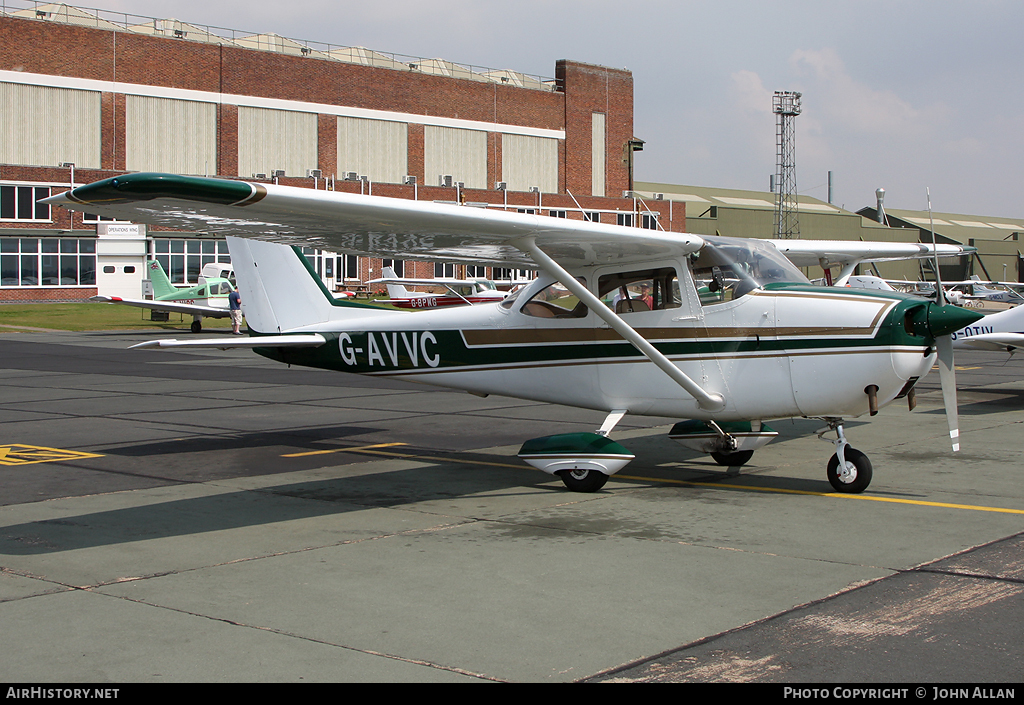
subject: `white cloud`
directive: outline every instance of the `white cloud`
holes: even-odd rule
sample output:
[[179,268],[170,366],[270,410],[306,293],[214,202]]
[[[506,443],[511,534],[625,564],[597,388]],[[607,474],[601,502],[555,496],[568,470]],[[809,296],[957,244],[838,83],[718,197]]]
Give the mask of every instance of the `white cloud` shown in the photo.
[[739,109],[759,113],[771,113],[772,99],[773,92],[766,89],[761,78],[757,73],[747,70],[741,70],[730,75],[732,82],[732,89],[735,96],[736,105]]
[[806,91],[820,107],[819,112],[827,117],[834,124],[840,125],[861,133],[876,135],[902,136],[919,133],[924,125],[929,122],[928,113],[915,107],[891,91],[877,89],[856,80],[851,76],[835,49],[827,48],[819,50],[800,49],[791,54],[790,63],[796,73],[810,80]]

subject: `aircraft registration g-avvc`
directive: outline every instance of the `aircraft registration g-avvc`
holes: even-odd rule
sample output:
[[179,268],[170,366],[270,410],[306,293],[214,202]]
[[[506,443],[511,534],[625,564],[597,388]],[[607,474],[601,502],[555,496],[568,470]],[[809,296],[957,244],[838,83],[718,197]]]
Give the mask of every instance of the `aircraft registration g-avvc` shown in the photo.
[[[771,241],[691,235],[459,206],[221,179],[138,173],[102,180],[50,198],[45,202],[140,222],[227,235],[251,338],[243,340],[149,341],[144,347],[245,347],[285,363],[427,383],[481,395],[495,394],[603,411],[608,415],[597,432],[561,434],[526,441],[519,454],[525,461],[560,478],[571,491],[595,491],[635,456],[608,436],[626,413],[679,418],[669,436],[730,466],[743,465],[755,451],[777,435],[764,421],[792,417],[820,418],[825,425],[817,435],[836,434],[825,474],[837,492],[862,492],[874,472],[869,459],[846,441],[844,419],[870,414],[899,398],[912,397],[914,385],[938,363],[953,450],[959,443],[951,334],[981,318],[976,312],[895,292],[813,286]],[[540,269],[538,278],[500,303],[410,312],[387,311],[331,296],[300,252],[299,244],[362,255]]]

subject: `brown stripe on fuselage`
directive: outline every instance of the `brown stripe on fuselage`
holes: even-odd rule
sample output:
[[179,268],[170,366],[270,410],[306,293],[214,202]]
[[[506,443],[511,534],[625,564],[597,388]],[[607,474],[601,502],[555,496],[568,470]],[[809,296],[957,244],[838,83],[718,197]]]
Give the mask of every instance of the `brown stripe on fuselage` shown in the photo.
[[[645,339],[654,341],[730,339],[763,337],[768,338],[868,336],[873,334],[882,318],[898,301],[857,297],[861,302],[878,304],[880,308],[869,325],[860,327],[797,326],[783,327],[706,327],[684,326],[648,328],[638,327],[634,329]],[[467,347],[579,343],[595,343],[624,340],[615,331],[606,327],[575,327],[571,328],[518,328],[462,330],[462,335]],[[829,295],[825,294],[814,298],[849,301],[853,295]],[[782,296],[786,292],[757,294],[761,296]]]

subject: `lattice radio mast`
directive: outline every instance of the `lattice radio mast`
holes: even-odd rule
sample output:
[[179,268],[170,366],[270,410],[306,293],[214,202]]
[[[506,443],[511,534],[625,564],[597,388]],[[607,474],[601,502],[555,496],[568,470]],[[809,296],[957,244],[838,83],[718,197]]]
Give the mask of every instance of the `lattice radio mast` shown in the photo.
[[775,91],[773,98],[773,111],[777,116],[777,155],[776,180],[777,193],[775,213],[775,230],[774,237],[781,239],[799,237],[798,205],[796,183],[795,140],[795,117],[801,113],[801,92]]

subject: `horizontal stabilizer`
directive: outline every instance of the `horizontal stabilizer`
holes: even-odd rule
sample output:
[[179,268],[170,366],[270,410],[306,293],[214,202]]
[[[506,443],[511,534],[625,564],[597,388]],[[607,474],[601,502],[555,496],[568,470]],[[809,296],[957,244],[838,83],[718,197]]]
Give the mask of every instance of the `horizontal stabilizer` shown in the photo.
[[163,311],[188,315],[199,315],[212,318],[227,318],[230,314],[229,309],[180,302],[168,301],[146,300],[128,299],[117,297],[98,295],[89,298],[89,301],[110,303],[129,306],[157,311]]
[[324,345],[327,340],[320,334],[303,334],[301,335],[264,336],[237,339],[212,339],[180,341],[175,339],[163,339],[147,341],[132,346],[128,349],[155,348],[213,348],[217,349],[248,348],[267,348],[288,347],[292,348],[317,347]]

